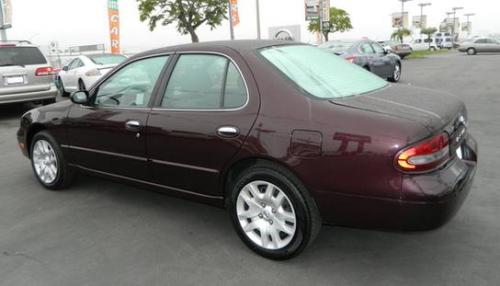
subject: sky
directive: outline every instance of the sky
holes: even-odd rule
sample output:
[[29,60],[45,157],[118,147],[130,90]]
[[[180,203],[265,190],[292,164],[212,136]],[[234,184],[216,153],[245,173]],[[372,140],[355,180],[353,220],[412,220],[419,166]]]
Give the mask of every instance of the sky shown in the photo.
[[[92,44],[105,44],[109,47],[109,41],[107,11],[107,0],[11,0],[13,8],[13,28],[7,31],[9,39],[25,39],[45,47],[50,41],[57,41],[62,48],[73,46]],[[334,38],[351,38],[368,37],[375,40],[386,40],[392,32],[390,14],[401,11],[401,3],[396,0],[331,0],[331,5],[346,10],[350,15],[354,29],[346,33],[333,35]],[[405,4],[405,11],[409,11],[410,17],[421,14],[417,3],[430,2],[431,6],[425,8],[424,13],[429,15],[429,25],[437,27],[452,7],[463,6],[464,10],[459,12],[459,17],[464,13],[477,13],[472,19],[473,34],[486,34],[493,33],[500,34],[500,1],[494,0],[414,0]],[[136,0],[119,0],[121,25],[121,40],[122,50],[131,53],[163,46],[190,42],[190,37],[180,35],[176,30],[174,25],[165,27],[161,26],[151,33],[146,24],[139,21],[139,15]],[[304,19],[304,0],[260,0],[262,38],[269,38],[269,27],[301,24],[301,42],[313,42],[317,39],[306,30],[307,23]],[[255,0],[238,0],[240,23],[235,29],[235,39],[256,38]],[[203,27],[198,30],[200,41],[223,40],[229,39],[229,27],[226,20],[222,25],[213,30]]]

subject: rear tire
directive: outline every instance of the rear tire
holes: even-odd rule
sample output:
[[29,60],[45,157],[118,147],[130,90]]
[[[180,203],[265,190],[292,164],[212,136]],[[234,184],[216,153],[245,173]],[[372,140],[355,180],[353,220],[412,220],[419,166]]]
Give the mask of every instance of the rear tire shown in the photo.
[[34,134],[30,148],[30,157],[33,170],[38,181],[46,188],[52,190],[61,190],[69,187],[75,178],[76,172],[74,168],[68,165],[59,145],[51,134],[45,130]]
[[86,91],[86,87],[85,84],[82,79],[79,79],[78,83],[78,87],[79,91]]
[[232,182],[228,186],[230,192],[228,196],[228,210],[234,227],[241,240],[252,250],[262,256],[276,260],[282,260],[289,259],[299,254],[316,238],[321,226],[321,218],[316,205],[306,189],[294,175],[283,167],[267,162],[263,162],[250,167],[244,171]]
[[467,54],[470,55],[476,55],[477,53],[476,49],[472,48],[468,48],[470,49],[467,49]]

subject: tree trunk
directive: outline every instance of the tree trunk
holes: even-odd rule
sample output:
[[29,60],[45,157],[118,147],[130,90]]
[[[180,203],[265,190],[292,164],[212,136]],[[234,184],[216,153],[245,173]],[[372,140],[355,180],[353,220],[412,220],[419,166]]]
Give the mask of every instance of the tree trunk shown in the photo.
[[325,42],[328,42],[329,40],[329,33],[328,32],[324,32],[326,33],[322,33],[324,34]]
[[199,39],[195,31],[196,30],[189,30],[189,31],[191,38],[192,42],[194,43],[198,43],[199,41]]

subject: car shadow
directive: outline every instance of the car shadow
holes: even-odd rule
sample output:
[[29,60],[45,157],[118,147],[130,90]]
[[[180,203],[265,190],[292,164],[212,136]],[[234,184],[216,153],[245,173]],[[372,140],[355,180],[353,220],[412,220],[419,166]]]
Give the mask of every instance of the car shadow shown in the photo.
[[[251,264],[258,263],[265,265],[272,262],[253,253],[240,241],[233,229],[228,215],[225,210],[144,189],[126,185],[101,178],[87,175],[81,175],[70,192],[84,192],[88,195],[97,196],[99,201],[106,200],[113,205],[117,205],[121,208],[134,210],[147,225],[152,216],[170,227],[164,230],[158,229],[164,239],[172,241],[179,241],[181,249],[183,244],[194,245],[201,244],[198,249],[212,255],[223,256],[214,259],[226,259],[229,253],[236,260],[244,260]],[[286,265],[314,265],[320,267],[348,261],[363,264],[371,259],[398,259],[411,256],[434,255],[432,249],[436,250],[435,235],[441,230],[418,232],[404,232],[385,230],[370,230],[324,225],[316,241],[296,259],[278,263]],[[206,243],[204,236],[219,240],[217,244]],[[160,243],[151,240],[147,243]],[[171,229],[178,229],[177,233]],[[137,230],[141,232],[146,230]]]
[[18,104],[20,103],[14,103],[12,104],[6,104],[0,105],[0,121],[15,120],[20,118],[23,114],[31,109],[38,107],[39,106],[31,103]]

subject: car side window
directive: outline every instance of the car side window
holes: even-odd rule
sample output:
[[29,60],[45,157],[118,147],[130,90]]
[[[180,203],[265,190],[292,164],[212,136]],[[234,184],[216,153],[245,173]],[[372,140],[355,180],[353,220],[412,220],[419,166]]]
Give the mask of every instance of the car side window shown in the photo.
[[171,109],[213,109],[236,108],[245,104],[247,95],[245,84],[240,73],[233,63],[223,56],[203,54],[188,54],[180,56],[173,71],[167,86],[161,105],[161,107]]
[[482,44],[486,43],[486,39],[479,39],[477,40],[473,43]]
[[160,74],[168,59],[168,56],[159,56],[135,61],[127,65],[118,71],[100,85],[95,96],[94,105],[108,107],[146,107],[148,104],[155,86]]
[[380,54],[384,54],[385,52],[385,50],[379,45],[375,43],[372,43],[372,47],[375,52],[375,53]]
[[78,62],[81,61],[77,58],[78,59],[75,59],[72,61],[71,62],[68,66],[69,71],[70,70],[74,69],[78,67]]
[[369,43],[363,43],[360,48],[361,53],[366,54],[373,54],[375,53],[373,49]]

